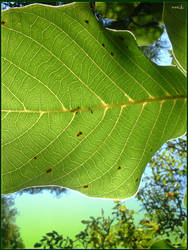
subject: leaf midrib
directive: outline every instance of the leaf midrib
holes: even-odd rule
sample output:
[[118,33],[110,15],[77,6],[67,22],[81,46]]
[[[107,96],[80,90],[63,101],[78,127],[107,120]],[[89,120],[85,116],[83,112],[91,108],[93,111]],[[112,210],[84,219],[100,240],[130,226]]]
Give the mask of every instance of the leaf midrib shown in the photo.
[[146,99],[134,101],[132,101],[116,104],[109,104],[91,107],[86,107],[70,109],[63,110],[65,109],[59,110],[7,110],[5,109],[1,110],[2,112],[7,113],[35,113],[41,114],[60,113],[65,113],[69,112],[74,113],[85,111],[91,111],[105,109],[113,108],[117,107],[121,108],[133,105],[141,104],[154,103],[154,102],[158,103],[170,100],[175,100],[182,99],[186,101],[187,97],[183,95],[179,95],[181,96],[168,96],[160,98],[150,99]]

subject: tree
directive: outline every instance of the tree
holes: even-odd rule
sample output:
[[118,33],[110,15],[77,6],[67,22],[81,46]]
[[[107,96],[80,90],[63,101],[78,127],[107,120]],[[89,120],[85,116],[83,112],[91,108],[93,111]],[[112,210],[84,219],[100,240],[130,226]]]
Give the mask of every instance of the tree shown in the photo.
[[12,197],[10,197],[2,196],[1,201],[1,245],[2,249],[7,249],[7,248],[11,249],[19,248],[17,249],[23,248],[25,247],[19,232],[19,229],[15,223],[15,216],[17,213],[17,211],[14,207],[13,209],[14,201]]
[[85,229],[75,236],[75,241],[69,238],[65,238],[61,235],[60,235],[55,231],[46,234],[40,241],[40,242],[35,244],[34,247],[57,248],[63,249],[70,248],[76,248],[78,247],[86,249],[89,248],[97,249],[126,248],[146,248],[152,244],[153,242],[152,238],[158,228],[156,223],[148,223],[148,225],[144,225],[135,226],[133,216],[135,211],[126,209],[125,205],[123,205],[117,200],[112,213],[113,217],[105,218],[103,209],[101,216],[96,218],[92,217],[88,220],[82,220],[82,223],[86,225]]
[[49,191],[51,193],[56,195],[56,197],[60,197],[61,195],[67,191],[67,189],[61,187],[55,186],[46,186],[42,187],[32,187],[24,189],[19,191],[18,194],[21,195],[24,193],[35,194],[40,193],[44,191]]
[[132,210],[128,210],[125,205],[120,203],[119,201],[115,201],[115,205],[112,213],[113,217],[109,217],[105,218],[103,209],[100,217],[95,218],[91,216],[90,219],[82,220],[82,223],[85,224],[85,229],[75,236],[74,240],[68,237],[66,238],[54,231],[48,233],[38,242],[33,246],[36,248],[55,249],[53,248],[64,249],[80,248],[89,249],[115,249],[119,248],[132,249],[146,249],[151,248],[157,245],[159,250],[164,247],[164,245],[168,248],[175,248],[179,247],[186,248],[185,235],[183,240],[178,244],[177,243],[173,244],[171,242],[168,238],[165,240],[160,240],[161,235],[159,234],[160,222],[159,224],[151,219],[148,220],[144,219],[141,220],[138,225],[135,225],[133,216],[135,212]]
[[159,225],[158,232],[161,235],[165,235],[168,237],[173,234],[176,236],[176,241],[181,240],[185,235],[182,227],[186,217],[186,213],[185,208],[183,204],[183,200],[185,192],[186,186],[186,171],[187,163],[186,161],[187,155],[186,151],[187,147],[187,142],[186,137],[173,140],[164,145],[162,149],[156,153],[152,159],[150,164],[151,172],[143,178],[143,186],[139,190],[137,194],[137,199],[141,202],[143,207],[146,211],[149,218],[154,221]]

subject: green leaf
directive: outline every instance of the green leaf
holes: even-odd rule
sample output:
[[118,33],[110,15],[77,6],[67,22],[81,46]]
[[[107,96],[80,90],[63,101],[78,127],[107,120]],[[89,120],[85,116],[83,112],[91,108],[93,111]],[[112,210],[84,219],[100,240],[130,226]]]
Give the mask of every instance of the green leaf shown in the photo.
[[185,2],[180,3],[176,2],[165,2],[164,5],[163,20],[167,30],[168,35],[172,44],[173,50],[173,56],[175,60],[174,61],[181,70],[186,73],[187,67],[187,19],[186,14],[187,6]]
[[46,233],[47,236],[51,236],[54,237],[54,233],[52,232]]
[[35,243],[34,247],[37,248],[37,247],[41,247],[43,245],[40,243]]
[[[187,209],[187,188],[184,195],[184,204]],[[187,219],[185,219],[183,226],[185,233],[186,235],[187,233]]]
[[183,225],[184,230],[186,235],[187,235],[187,219],[186,219]]
[[82,220],[81,222],[84,224],[90,224],[90,221],[88,220]]
[[187,188],[184,195],[184,204],[187,209]]
[[150,26],[146,27],[142,27],[134,25],[130,25],[130,31],[135,35],[137,42],[138,45],[141,46],[147,46],[155,42],[157,42],[158,38],[162,35],[163,31],[164,31],[162,27],[158,26],[154,27]]
[[152,245],[150,248],[151,249],[172,249],[176,248],[174,247],[173,246],[169,244],[167,240],[160,240],[158,241],[153,244]]
[[37,4],[30,5],[26,7],[6,10],[2,14],[3,23],[2,28],[2,193],[7,194],[31,186],[57,185],[80,191],[88,196],[118,199],[122,199],[134,195],[138,188],[141,177],[146,166],[152,156],[168,139],[180,136],[186,132],[186,77],[175,67],[160,67],[149,61],[139,49],[131,33],[106,30],[99,24],[90,9],[88,3],[74,3],[59,7],[54,7]]
[[136,3],[126,2],[128,3],[122,2],[95,2],[96,10],[101,14],[103,18],[107,18],[117,20],[122,20],[129,16],[130,16],[133,14],[135,7],[137,7],[139,3],[134,2]]
[[[142,12],[134,17],[134,21],[136,24],[131,23],[131,24],[126,27],[120,26],[120,22],[116,29],[126,29],[132,32],[136,38],[138,46],[146,46],[155,42],[156,42],[163,32],[163,28],[158,25],[150,25],[149,23],[153,22],[154,21],[161,21],[162,16],[163,4],[161,3],[151,3],[149,14],[146,12]],[[119,20],[123,21],[122,24],[126,25],[125,19],[130,16],[135,12],[135,8],[138,7],[139,3],[133,2],[135,3],[121,2],[96,2],[96,9],[103,17],[104,18],[109,18],[115,20]]]

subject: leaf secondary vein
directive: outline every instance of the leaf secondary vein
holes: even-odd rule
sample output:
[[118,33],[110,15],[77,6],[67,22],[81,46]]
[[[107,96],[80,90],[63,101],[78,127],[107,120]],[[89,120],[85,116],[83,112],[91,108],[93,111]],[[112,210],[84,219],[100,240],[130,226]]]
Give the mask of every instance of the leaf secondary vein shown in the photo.
[[[40,18],[48,22],[54,26],[56,28],[65,34],[66,37],[70,37],[68,38],[72,40],[70,41],[75,44],[91,61],[105,76],[107,78],[124,94],[129,100],[133,100],[132,99],[129,95],[126,94],[124,90],[120,88],[116,82],[111,78],[109,76],[95,61],[92,57],[90,57],[88,53],[75,41],[72,37],[61,28],[57,25],[49,20],[43,17],[38,15],[37,18],[39,17]],[[71,16],[66,13],[63,14],[66,15],[73,19],[73,20],[77,22],[77,24],[81,25],[82,28],[86,31],[92,36],[92,38],[99,43],[95,37],[89,33],[87,29],[75,19]],[[29,12],[25,12],[23,13],[28,13],[34,15],[34,13]],[[131,73],[127,72],[125,72],[129,74]],[[148,91],[146,90],[145,90],[146,92]]]
[[[103,104],[106,104],[101,97],[94,92],[77,74],[64,62],[51,51],[36,40],[35,40],[27,35],[23,33],[12,28],[6,27],[6,29],[14,32],[18,34],[20,34],[25,37],[29,39],[35,43],[45,50],[51,55],[58,61],[68,69],[72,74],[73,75],[78,79],[81,84],[87,88],[90,92],[94,94],[99,101]],[[32,77],[38,81],[39,82],[43,84],[51,93],[55,95],[56,98],[58,98],[52,91],[52,90],[41,81],[32,75]],[[26,74],[31,76],[31,74],[30,74],[19,67],[12,62],[10,62],[7,58],[3,57],[1,57],[5,60],[9,61],[9,63],[13,64],[13,65],[21,70],[26,73]],[[61,103],[63,107],[64,107],[62,103]]]

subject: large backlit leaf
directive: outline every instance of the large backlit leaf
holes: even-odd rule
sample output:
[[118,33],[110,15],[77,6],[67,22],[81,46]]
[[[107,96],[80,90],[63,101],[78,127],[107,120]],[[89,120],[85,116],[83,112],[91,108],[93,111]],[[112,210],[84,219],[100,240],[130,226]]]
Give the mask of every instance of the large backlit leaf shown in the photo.
[[181,68],[185,71],[187,70],[187,16],[186,18],[187,3],[185,2],[181,3],[175,2],[171,2],[167,3],[164,3],[164,10],[163,17],[167,32],[171,41],[173,49],[173,53],[175,58],[175,62],[177,66]]
[[159,67],[147,59],[138,48],[136,42],[130,33],[105,30],[97,21],[90,10],[88,3],[77,3],[59,7],[53,7],[36,4],[21,8],[11,9],[3,12],[2,17],[2,189],[3,193],[10,193],[30,186],[57,185],[77,190],[89,196],[98,197],[123,199],[132,195],[137,191],[141,177],[146,165],[152,156],[166,140],[182,135],[186,129],[186,80],[182,73],[175,67]]

